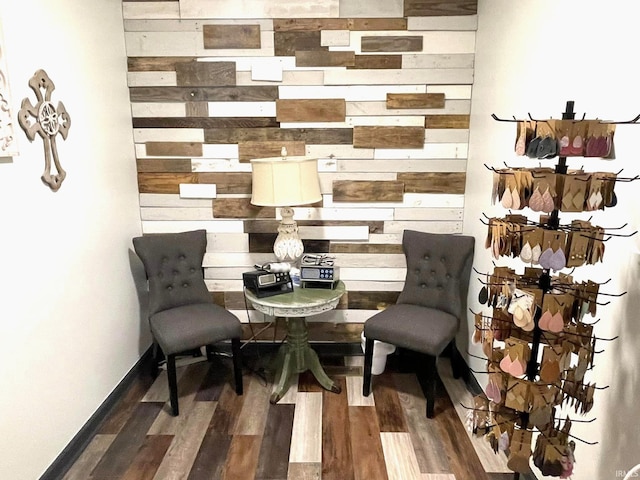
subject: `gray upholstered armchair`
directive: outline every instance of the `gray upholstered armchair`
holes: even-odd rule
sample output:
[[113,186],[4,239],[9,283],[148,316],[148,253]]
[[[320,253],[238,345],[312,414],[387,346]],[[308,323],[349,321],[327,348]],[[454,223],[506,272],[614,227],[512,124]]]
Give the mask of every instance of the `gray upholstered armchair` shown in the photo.
[[243,391],[240,351],[241,325],[237,317],[222,307],[213,303],[213,299],[205,284],[202,265],[207,243],[205,229],[190,232],[147,235],[133,239],[134,249],[144,265],[149,285],[149,321],[154,343],[154,359],[158,363],[160,349],[166,358],[171,407],[173,415],[179,415],[175,355],[206,346],[207,355],[210,359],[213,344],[226,340],[231,340],[234,369],[236,394],[241,395]]
[[453,234],[436,234],[407,230],[403,233],[403,246],[407,267],[405,283],[396,303],[367,320],[364,326],[364,334],[366,338],[363,395],[368,396],[371,390],[371,371],[374,340],[392,344],[398,347],[425,354],[426,364],[421,368],[426,374],[426,388],[425,395],[427,400],[426,417],[433,417],[437,374],[436,359],[449,344],[452,348],[452,362],[455,378],[461,374],[453,356],[458,355],[455,346],[455,338],[461,322],[465,319],[466,303],[475,242],[473,237]]

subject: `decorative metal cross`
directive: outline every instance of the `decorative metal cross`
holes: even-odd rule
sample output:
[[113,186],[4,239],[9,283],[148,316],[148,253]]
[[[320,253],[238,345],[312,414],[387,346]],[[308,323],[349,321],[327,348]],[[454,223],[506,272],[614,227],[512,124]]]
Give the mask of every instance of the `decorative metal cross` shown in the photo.
[[[58,190],[67,174],[59,162],[55,138],[58,133],[66,140],[71,123],[71,119],[62,102],[58,102],[57,109],[51,101],[51,94],[56,87],[45,71],[40,68],[29,81],[29,86],[35,93],[38,102],[33,106],[28,98],[23,98],[18,116],[18,120],[21,127],[25,132],[29,141],[33,141],[37,133],[41,136],[44,142],[45,158],[45,169],[41,178],[54,192]],[[54,164],[57,173],[51,174],[51,160],[52,156]]]

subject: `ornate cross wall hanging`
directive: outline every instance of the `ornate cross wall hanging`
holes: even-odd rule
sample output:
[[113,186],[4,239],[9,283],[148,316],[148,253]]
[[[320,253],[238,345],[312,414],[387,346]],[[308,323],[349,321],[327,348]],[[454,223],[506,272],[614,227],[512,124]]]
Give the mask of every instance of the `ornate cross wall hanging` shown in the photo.
[[[67,174],[59,162],[55,136],[59,133],[66,140],[71,122],[70,117],[62,102],[58,102],[57,109],[51,101],[51,94],[56,87],[45,71],[40,68],[29,81],[29,86],[35,93],[38,102],[33,106],[28,98],[23,98],[18,116],[19,123],[30,141],[34,140],[36,134],[40,135],[43,139],[45,155],[45,169],[41,178],[55,193],[60,187]],[[52,157],[56,172],[51,174],[51,161]]]

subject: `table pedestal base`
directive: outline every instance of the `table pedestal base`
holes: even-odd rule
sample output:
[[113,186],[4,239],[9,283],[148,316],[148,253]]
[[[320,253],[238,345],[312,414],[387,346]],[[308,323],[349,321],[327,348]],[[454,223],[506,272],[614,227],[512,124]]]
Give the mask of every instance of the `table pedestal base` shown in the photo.
[[273,404],[277,403],[285,394],[289,387],[292,375],[310,370],[322,387],[335,393],[340,393],[342,388],[329,378],[320,364],[317,354],[310,346],[308,340],[308,331],[305,319],[300,317],[287,318],[287,341],[278,351],[274,361],[274,389],[269,401]]

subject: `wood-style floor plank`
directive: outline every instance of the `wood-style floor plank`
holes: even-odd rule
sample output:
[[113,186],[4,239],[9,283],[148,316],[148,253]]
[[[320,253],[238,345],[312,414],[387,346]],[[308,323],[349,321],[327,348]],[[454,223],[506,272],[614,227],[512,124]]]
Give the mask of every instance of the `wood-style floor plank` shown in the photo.
[[156,402],[140,402],[133,411],[129,419],[122,428],[92,472],[91,478],[97,480],[117,478],[121,477],[127,469],[133,460],[138,450],[144,442],[148,430],[160,411],[163,407],[164,403]]
[[122,476],[122,480],[152,480],[173,439],[173,435],[148,435],[129,467]]
[[243,404],[235,426],[234,434],[237,435],[247,436],[262,435],[264,432],[269,406],[269,400],[271,392],[271,387],[256,376],[244,376],[244,383],[246,387],[243,394]]
[[398,388],[399,399],[405,414],[417,460],[422,473],[438,474],[450,472],[450,469],[445,447],[442,442],[436,422],[426,417],[426,400],[422,392],[419,382],[414,374],[394,374],[394,381]]
[[374,396],[376,409],[381,432],[408,432],[408,429],[392,375],[386,372],[374,377],[372,381],[372,393]]
[[225,480],[247,480],[255,477],[262,440],[262,436],[254,435],[234,435],[232,440],[224,467],[222,477]]
[[258,464],[256,471],[255,480],[286,480],[288,473],[289,453],[292,431],[295,406],[291,404],[275,405],[270,405],[262,443],[260,450]]
[[184,425],[176,434],[154,477],[154,480],[181,480],[186,479],[199,452],[200,447],[210,421],[216,408],[216,402],[194,402],[194,406],[192,410],[186,414],[187,420]]
[[[401,432],[381,432],[380,436],[389,480],[419,479],[421,475],[419,467],[411,441],[411,437],[409,433]],[[462,478],[475,478],[473,477],[459,477]]]
[[288,473],[287,480],[321,480],[322,468],[321,463],[290,463]]
[[380,432],[375,408],[371,406],[349,406],[349,416],[351,444],[354,468],[354,474],[355,480],[388,480],[382,445],[380,438]]
[[291,444],[289,462],[302,463],[320,463],[322,459],[322,393],[318,392],[299,392],[296,400],[292,432]]
[[363,383],[363,379],[361,375],[356,376],[347,376],[346,379],[347,394],[349,406],[375,406],[374,396],[371,393],[368,397],[362,396]]
[[339,394],[323,391],[322,408],[322,480],[355,480],[352,452],[351,447],[348,403],[346,393],[346,382],[342,376],[334,379],[343,391]]
[[237,395],[234,388],[227,384],[225,384],[222,392],[217,403],[217,406],[208,427],[209,432],[217,432],[232,436],[236,429],[236,425],[242,409],[244,399],[244,395],[240,396]]
[[201,383],[200,387],[195,397],[195,401],[217,401],[222,391],[225,384],[232,380],[232,371],[227,362],[222,361],[219,357],[214,356],[212,360],[208,362],[209,368]]
[[206,480],[212,478],[222,478],[223,473],[226,461],[232,440],[232,436],[222,432],[214,431],[208,431],[204,436],[201,444],[190,470],[187,480]]
[[116,437],[116,434],[96,434],[89,444],[81,454],[76,461],[63,477],[63,480],[84,480],[90,477],[92,471],[100,460]]

